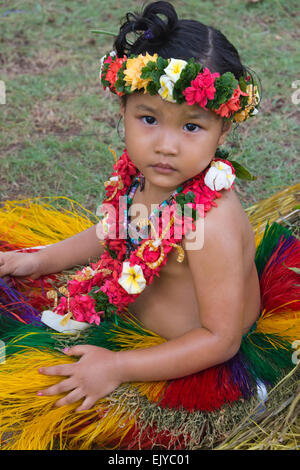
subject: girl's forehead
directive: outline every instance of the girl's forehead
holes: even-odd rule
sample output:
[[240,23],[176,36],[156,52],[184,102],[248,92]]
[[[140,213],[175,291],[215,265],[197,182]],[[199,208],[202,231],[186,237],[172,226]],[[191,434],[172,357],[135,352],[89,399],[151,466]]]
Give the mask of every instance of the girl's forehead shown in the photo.
[[139,111],[145,111],[166,114],[174,115],[180,117],[200,118],[204,120],[210,120],[218,121],[220,117],[210,110],[206,110],[195,104],[191,106],[186,103],[181,104],[169,102],[163,99],[158,95],[151,95],[148,93],[143,93],[137,92],[127,97],[127,104],[129,104],[132,109]]

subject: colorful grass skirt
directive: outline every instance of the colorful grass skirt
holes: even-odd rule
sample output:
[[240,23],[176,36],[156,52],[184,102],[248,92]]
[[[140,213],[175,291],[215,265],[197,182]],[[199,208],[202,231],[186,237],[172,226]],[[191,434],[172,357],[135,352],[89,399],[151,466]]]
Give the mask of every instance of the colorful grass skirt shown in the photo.
[[[300,338],[300,295],[299,291],[300,241],[284,226],[275,222],[271,222],[256,232],[256,263],[261,287],[261,311],[257,322],[243,338],[238,353],[227,362],[189,376],[169,381],[123,384],[108,396],[99,400],[90,410],[75,413],[78,403],[54,409],[58,396],[38,397],[36,392],[58,382],[56,377],[38,374],[38,368],[77,361],[61,352],[64,347],[79,344],[92,344],[116,351],[149,347],[162,343],[165,339],[148,330],[127,312],[121,317],[104,321],[98,326],[92,326],[78,335],[68,335],[52,331],[40,322],[41,311],[50,307],[46,291],[65,283],[67,273],[44,277],[39,280],[21,279],[0,280],[0,337],[3,346],[0,361],[0,448],[9,450],[84,449],[188,449],[211,448],[225,437],[259,401],[267,399],[267,393],[287,374],[295,368],[293,357],[295,341]],[[69,210],[55,208],[55,203],[38,200],[9,203],[0,211],[1,237],[0,250],[22,249],[56,242],[90,226],[95,220],[82,208]]]

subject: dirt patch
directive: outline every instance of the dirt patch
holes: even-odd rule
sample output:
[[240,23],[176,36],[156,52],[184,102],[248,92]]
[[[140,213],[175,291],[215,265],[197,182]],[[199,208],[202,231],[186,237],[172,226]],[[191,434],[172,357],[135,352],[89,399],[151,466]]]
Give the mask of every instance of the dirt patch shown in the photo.
[[57,49],[39,51],[32,57],[17,48],[12,56],[13,57],[1,53],[0,58],[1,67],[3,73],[12,78],[21,74],[42,75],[49,73],[55,68],[65,66],[70,62],[71,58],[66,51],[62,51]]
[[42,134],[51,134],[67,136],[74,135],[79,135],[82,129],[83,125],[81,121],[73,116],[68,114],[64,111],[63,117],[60,113],[60,109],[57,104],[40,102],[33,107],[31,114],[32,121],[34,126],[35,132]]
[[22,149],[26,147],[26,146],[27,145],[22,142],[14,142],[16,143],[12,143],[5,147],[1,148],[0,149],[0,159],[20,151]]
[[288,104],[287,100],[283,97],[273,98],[275,97],[271,98],[264,98],[261,103],[260,110],[260,111],[266,115],[269,115],[278,112],[284,105]]
[[16,200],[25,199],[32,196],[32,185],[30,181],[25,176],[19,175],[18,181],[9,182],[5,176],[0,175],[0,201],[9,200]]

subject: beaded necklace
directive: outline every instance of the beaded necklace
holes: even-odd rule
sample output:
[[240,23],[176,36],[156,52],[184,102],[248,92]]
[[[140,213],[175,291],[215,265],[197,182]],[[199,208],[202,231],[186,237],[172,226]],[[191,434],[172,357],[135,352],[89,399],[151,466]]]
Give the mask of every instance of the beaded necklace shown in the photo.
[[[132,184],[128,189],[127,194],[127,206],[124,219],[124,223],[127,237],[126,241],[127,249],[127,257],[129,257],[131,251],[135,250],[140,243],[147,237],[148,231],[148,223],[144,223],[143,226],[138,227],[140,233],[138,237],[130,237],[129,230],[131,223],[131,219],[129,214],[129,210],[131,206],[134,196],[139,186],[142,193],[145,183],[145,179],[143,175],[139,174],[135,179]],[[148,220],[155,227],[155,220],[163,209],[171,204],[179,193],[183,190],[183,186],[181,185],[175,189],[168,198],[161,202],[158,206],[154,208],[149,217]],[[187,184],[190,179],[185,183]]]

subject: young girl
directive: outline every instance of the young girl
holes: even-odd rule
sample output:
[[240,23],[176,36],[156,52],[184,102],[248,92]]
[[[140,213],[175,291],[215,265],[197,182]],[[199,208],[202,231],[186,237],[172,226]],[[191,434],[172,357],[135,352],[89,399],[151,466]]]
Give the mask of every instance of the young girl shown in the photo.
[[[112,177],[105,183],[107,192],[100,222],[67,239],[30,253],[7,251],[0,254],[0,276],[29,277],[34,280],[67,270],[79,265],[84,266],[63,285],[58,283],[60,298],[48,285],[48,297],[55,300],[53,309],[44,301],[41,315],[35,315],[33,324],[18,326],[4,315],[8,308],[3,299],[2,337],[6,342],[7,361],[2,366],[1,414],[4,422],[0,427],[3,436],[16,420],[15,431],[5,438],[5,448],[73,448],[107,447],[140,448],[197,448],[208,433],[207,424],[213,412],[223,413],[227,402],[240,407],[245,398],[256,401],[257,387],[272,386],[291,366],[290,342],[296,337],[297,293],[293,286],[295,272],[287,271],[285,294],[280,296],[267,266],[268,258],[277,266],[280,253],[285,252],[285,265],[292,266],[299,261],[299,243],[280,225],[265,233],[264,249],[268,245],[268,257],[261,258],[260,272],[253,230],[234,190],[235,164],[217,154],[218,147],[224,143],[233,123],[245,121],[256,114],[259,102],[258,86],[243,65],[234,46],[217,30],[192,20],[178,20],[175,10],[168,2],[153,2],[139,15],[128,14],[114,45],[114,51],[103,58],[101,64],[101,80],[104,87],[119,96],[125,131],[126,150],[115,164]],[[260,313],[270,311],[275,292],[277,296],[274,308],[278,318],[290,332],[283,337],[269,322],[265,331]],[[273,292],[266,300],[260,292],[260,280],[264,267],[266,274],[266,290]],[[135,42],[129,43],[128,34],[135,32]],[[22,321],[29,324],[29,316],[24,313]],[[60,436],[59,444],[53,444],[54,436]],[[28,387],[18,380],[28,380]],[[288,301],[289,311],[283,307]]]

